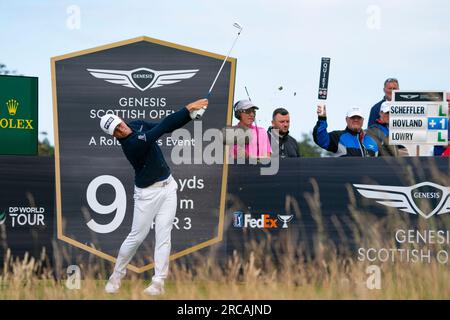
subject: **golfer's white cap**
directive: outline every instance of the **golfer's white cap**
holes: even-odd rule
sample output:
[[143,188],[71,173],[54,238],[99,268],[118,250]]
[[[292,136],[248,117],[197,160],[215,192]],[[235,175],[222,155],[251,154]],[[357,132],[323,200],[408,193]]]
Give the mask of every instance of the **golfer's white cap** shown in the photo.
[[349,118],[354,116],[358,116],[364,118],[363,114],[360,108],[358,107],[352,107],[352,108],[348,110],[347,114],[347,118],[348,116]]
[[100,126],[103,131],[108,134],[113,135],[115,129],[123,120],[119,117],[113,114],[107,114],[103,116],[102,115],[100,122]]
[[382,103],[380,107],[380,111],[384,113],[389,113],[390,111],[390,107],[388,102],[386,101]]

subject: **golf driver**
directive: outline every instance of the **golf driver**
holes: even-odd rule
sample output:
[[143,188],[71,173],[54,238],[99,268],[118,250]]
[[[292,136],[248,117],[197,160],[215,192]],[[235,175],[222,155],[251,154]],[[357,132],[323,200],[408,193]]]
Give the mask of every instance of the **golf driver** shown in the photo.
[[[237,22],[236,22],[232,25],[238,29],[238,32],[236,37],[231,47],[220,68],[210,88],[206,97],[207,98],[209,98],[216,82],[226,62],[239,36],[242,31],[243,27]],[[200,119],[204,113],[206,109],[201,109],[199,110],[193,111],[193,118],[196,119]]]
[[246,86],[244,87],[246,92],[246,93],[249,100],[250,101],[252,101],[250,97],[249,93]]

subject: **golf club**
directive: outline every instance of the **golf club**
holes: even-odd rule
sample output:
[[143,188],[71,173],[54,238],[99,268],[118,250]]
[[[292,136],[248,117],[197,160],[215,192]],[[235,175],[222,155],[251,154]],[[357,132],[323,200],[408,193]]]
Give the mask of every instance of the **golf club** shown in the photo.
[[[206,97],[207,98],[211,97],[211,93],[216,82],[228,58],[239,36],[242,31],[243,27],[237,22],[236,22],[232,25],[238,29],[238,32],[236,37],[222,64],[210,88]],[[193,118],[196,119],[200,119],[204,113],[206,109],[201,109],[193,112]]]
[[246,86],[244,87],[246,92],[246,93],[249,100],[250,101],[252,101],[250,97],[249,93]]
[[[257,123],[256,116],[256,112],[255,115],[254,119],[255,125],[257,129],[256,130],[256,137],[257,151],[257,155],[259,155],[259,136]],[[253,102],[252,101],[250,97],[249,93],[246,86],[244,86],[247,96],[249,100],[249,101]]]

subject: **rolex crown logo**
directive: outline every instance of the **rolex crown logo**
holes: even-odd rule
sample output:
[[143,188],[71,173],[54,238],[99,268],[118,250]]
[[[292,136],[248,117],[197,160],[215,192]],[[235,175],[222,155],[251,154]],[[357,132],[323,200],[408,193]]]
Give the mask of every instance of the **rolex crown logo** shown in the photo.
[[18,101],[14,99],[11,99],[6,102],[6,103],[9,115],[14,116],[16,113],[17,109],[19,105]]

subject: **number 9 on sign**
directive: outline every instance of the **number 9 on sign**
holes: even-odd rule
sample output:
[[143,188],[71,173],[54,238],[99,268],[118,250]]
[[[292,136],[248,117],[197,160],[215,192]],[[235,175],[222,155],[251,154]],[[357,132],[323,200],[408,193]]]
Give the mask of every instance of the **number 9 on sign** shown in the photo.
[[[111,222],[107,224],[100,224],[92,219],[88,221],[87,226],[96,233],[109,233],[115,231],[121,224],[125,216],[127,203],[126,192],[124,187],[120,180],[113,176],[109,175],[101,175],[92,180],[88,186],[86,193],[87,201],[90,208],[97,213],[107,215],[115,212],[115,215]],[[110,185],[115,189],[115,197],[113,202],[108,205],[104,205],[100,204],[97,198],[97,191],[100,186],[105,184]]]

